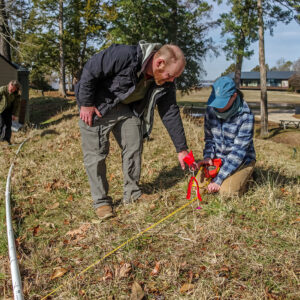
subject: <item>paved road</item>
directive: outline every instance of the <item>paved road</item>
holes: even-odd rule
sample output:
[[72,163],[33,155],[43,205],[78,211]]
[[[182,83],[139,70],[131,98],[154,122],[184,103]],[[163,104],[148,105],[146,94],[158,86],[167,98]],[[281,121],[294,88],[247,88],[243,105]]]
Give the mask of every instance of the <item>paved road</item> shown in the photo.
[[[280,123],[280,120],[296,121],[300,121],[300,120],[292,116],[295,115],[295,107],[292,107],[287,104],[282,104],[272,105],[268,104],[269,107],[268,112],[268,120],[275,123]],[[193,111],[192,116],[195,117],[204,117],[205,107],[200,107],[198,108],[193,108]],[[250,107],[251,109],[254,114],[256,119],[260,119],[260,109],[258,105],[254,106],[251,102]],[[297,113],[299,113],[298,111],[297,109]],[[272,107],[277,107],[275,108]]]
[[[280,120],[299,121],[300,121],[300,119],[298,119],[292,116],[295,114],[295,110],[286,109],[269,109],[268,112],[268,120],[275,123],[280,123]],[[259,110],[254,110],[256,109],[252,110],[255,115],[256,119],[260,119],[260,114]]]

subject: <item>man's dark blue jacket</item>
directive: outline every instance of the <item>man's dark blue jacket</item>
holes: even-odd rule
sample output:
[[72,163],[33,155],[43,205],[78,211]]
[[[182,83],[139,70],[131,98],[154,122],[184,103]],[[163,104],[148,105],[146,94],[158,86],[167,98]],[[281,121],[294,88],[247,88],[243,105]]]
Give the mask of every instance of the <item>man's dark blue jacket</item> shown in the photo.
[[[77,100],[79,106],[96,106],[102,116],[119,103],[125,99],[134,91],[137,84],[142,77],[141,72],[143,62],[148,58],[151,50],[157,51],[157,44],[148,44],[144,42],[140,42],[140,44],[134,46],[113,44],[108,48],[93,56],[85,65],[80,79],[75,88],[75,92]],[[144,137],[148,137],[151,131],[153,122],[154,108],[156,104],[161,118],[173,142],[177,152],[187,150],[186,140],[179,109],[176,103],[176,91],[174,83],[169,82],[159,87],[154,83],[149,89],[146,95],[142,100],[129,104],[135,115],[141,118],[143,122],[143,133]]]

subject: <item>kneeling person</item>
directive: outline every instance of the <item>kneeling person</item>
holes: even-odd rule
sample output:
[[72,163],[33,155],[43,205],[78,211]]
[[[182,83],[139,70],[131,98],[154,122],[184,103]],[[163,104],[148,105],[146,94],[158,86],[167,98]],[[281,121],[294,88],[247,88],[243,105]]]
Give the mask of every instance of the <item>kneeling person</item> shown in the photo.
[[[243,98],[243,94],[236,88],[233,80],[229,77],[224,76],[217,79],[213,85],[212,92],[208,100],[207,105],[204,128],[205,132],[205,147],[203,151],[203,155],[204,159],[198,163],[198,167],[205,165],[213,165],[212,159],[217,158],[222,158],[222,164],[217,175],[207,186],[207,190],[211,193],[218,192],[222,195],[231,196],[236,195],[240,196],[245,192],[247,182],[252,174],[255,165],[256,157],[253,142],[253,137],[254,117],[247,104]],[[202,187],[207,183],[202,175],[199,182]]]

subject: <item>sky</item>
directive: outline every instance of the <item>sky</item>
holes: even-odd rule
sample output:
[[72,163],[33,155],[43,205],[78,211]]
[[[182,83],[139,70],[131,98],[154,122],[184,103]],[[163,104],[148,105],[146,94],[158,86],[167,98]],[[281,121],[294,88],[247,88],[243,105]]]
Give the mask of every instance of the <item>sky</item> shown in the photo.
[[[270,36],[269,31],[265,31],[265,49],[266,63],[271,67],[275,66],[277,61],[281,58],[283,58],[287,61],[289,60],[293,62],[300,58],[300,25],[295,21],[293,21],[287,25],[280,23],[274,28],[273,36]],[[224,53],[220,47],[220,55],[217,57],[207,57],[203,64],[207,74],[202,76],[204,80],[214,80],[234,61],[227,61]],[[242,71],[249,71],[257,65],[259,64],[259,59],[258,52],[259,46],[257,41],[251,47],[254,51],[254,55],[249,59],[244,59]],[[225,38],[221,38],[220,33],[220,29],[211,30],[210,35],[218,46],[221,46],[225,44]],[[219,14],[227,11],[226,5],[223,4],[219,6],[214,4],[213,19],[217,18]]]

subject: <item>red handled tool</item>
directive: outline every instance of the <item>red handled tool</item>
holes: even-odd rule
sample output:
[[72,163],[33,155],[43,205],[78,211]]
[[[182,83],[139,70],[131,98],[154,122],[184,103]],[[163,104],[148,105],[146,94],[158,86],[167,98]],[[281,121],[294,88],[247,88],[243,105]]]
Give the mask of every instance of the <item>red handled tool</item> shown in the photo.
[[[202,201],[202,198],[200,194],[199,187],[198,183],[195,176],[194,177],[194,172],[193,168],[190,168],[195,164],[195,160],[192,151],[190,151],[187,156],[186,155],[183,159],[185,163],[186,162],[189,167],[189,169],[192,174],[188,186],[186,199],[190,199],[191,195],[191,191],[193,186],[194,181],[196,185],[196,187],[197,197],[199,201]],[[201,209],[201,207],[197,207],[196,209]]]
[[207,178],[215,178],[217,175],[219,171],[222,164],[222,159],[220,158],[215,158],[217,159],[212,159],[213,165],[205,165],[204,168],[204,176]]

